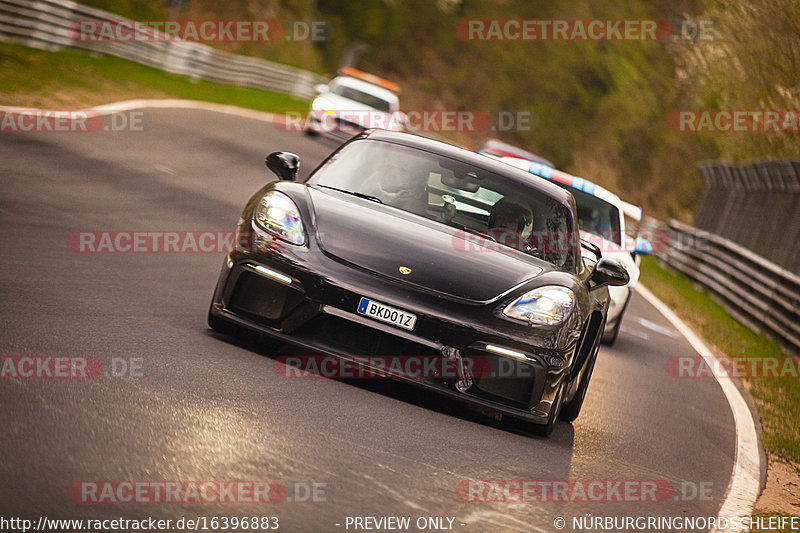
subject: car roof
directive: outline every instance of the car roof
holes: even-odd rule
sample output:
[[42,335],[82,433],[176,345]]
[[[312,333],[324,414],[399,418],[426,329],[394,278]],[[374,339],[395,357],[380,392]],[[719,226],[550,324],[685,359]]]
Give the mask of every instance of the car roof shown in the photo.
[[551,197],[560,203],[568,207],[573,214],[575,213],[575,206],[573,197],[569,192],[558,186],[543,180],[532,181],[528,173],[490,157],[453,145],[411,133],[375,129],[366,131],[354,137],[351,142],[362,138],[390,142],[446,156],[475,166],[491,172],[509,177],[536,190],[542,194]]
[[347,86],[375,96],[392,103],[397,104],[399,100],[396,94],[384,88],[362,80],[348,76],[338,76],[330,82]]
[[553,163],[542,157],[520,148],[496,139],[488,138],[483,141],[476,150],[477,152],[497,156],[505,156],[514,157],[547,165],[551,167],[556,167]]
[[505,157],[497,159],[506,163],[521,169],[526,170],[530,173],[546,179],[558,182],[596,197],[614,205],[618,210],[622,211],[622,200],[614,193],[593,182],[543,164],[518,158]]

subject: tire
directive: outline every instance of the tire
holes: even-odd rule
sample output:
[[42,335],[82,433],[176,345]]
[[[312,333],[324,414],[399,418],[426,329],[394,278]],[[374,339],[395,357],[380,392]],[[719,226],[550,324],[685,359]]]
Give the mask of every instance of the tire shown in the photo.
[[572,422],[579,416],[589,384],[597,357],[596,353],[592,358],[580,384],[572,400],[563,406],[560,412],[560,419],[567,422]]
[[534,434],[543,437],[549,437],[553,432],[555,425],[559,418],[562,407],[563,394],[566,387],[566,381],[562,381],[560,385],[557,393],[546,424],[532,424],[532,430]]
[[618,316],[616,322],[610,330],[604,330],[602,338],[602,343],[609,346],[613,346],[617,339],[622,321],[629,302],[631,298],[631,293],[629,292],[628,296],[619,315]]
[[616,322],[610,330],[604,331],[602,338],[602,343],[608,346],[613,346],[618,336],[621,323],[622,319],[621,315]]

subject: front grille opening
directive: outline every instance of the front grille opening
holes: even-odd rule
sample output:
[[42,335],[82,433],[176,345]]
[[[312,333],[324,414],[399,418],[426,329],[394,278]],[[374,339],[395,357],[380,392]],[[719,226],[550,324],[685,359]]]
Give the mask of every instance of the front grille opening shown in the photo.
[[236,286],[230,298],[229,307],[235,310],[249,315],[268,320],[279,320],[285,317],[303,301],[304,297],[294,289],[249,271],[243,271],[237,281]]
[[314,318],[305,324],[295,332],[296,336],[316,341],[353,355],[368,356],[372,355],[401,356],[440,356],[439,351],[428,346],[332,315],[325,314]]

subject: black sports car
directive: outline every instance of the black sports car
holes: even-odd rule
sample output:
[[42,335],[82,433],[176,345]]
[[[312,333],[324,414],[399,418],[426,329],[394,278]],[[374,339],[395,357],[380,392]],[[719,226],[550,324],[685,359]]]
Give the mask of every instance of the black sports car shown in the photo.
[[[370,375],[391,376],[534,423],[533,430],[547,435],[558,418],[571,421],[578,416],[591,376],[609,304],[607,285],[624,285],[629,279],[624,267],[569,237],[578,236],[574,198],[562,188],[479,154],[411,134],[373,130],[358,135],[333,152],[303,184],[296,181],[299,157],[280,151],[267,156],[266,164],[280,179],[264,186],[248,201],[238,227],[236,245],[225,259],[207,318],[211,328],[229,333],[242,326],[309,351],[309,362],[321,357],[348,362]],[[408,361],[418,359],[410,372]]]

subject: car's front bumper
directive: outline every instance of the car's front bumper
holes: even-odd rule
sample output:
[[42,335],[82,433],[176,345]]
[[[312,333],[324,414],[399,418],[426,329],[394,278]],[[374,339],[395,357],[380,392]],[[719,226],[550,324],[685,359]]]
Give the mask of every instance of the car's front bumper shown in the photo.
[[[392,377],[431,389],[456,399],[495,409],[509,415],[545,424],[558,387],[568,373],[568,367],[558,361],[568,361],[570,346],[560,351],[531,345],[515,324],[504,327],[462,304],[412,290],[402,284],[351,267],[320,253],[308,253],[300,263],[292,255],[232,252],[225,260],[214,295],[210,312],[214,316],[309,350],[309,355],[324,354],[364,364],[363,356],[375,356],[434,358],[459,356],[469,359],[480,359],[484,367],[480,375],[470,375],[469,387],[462,392],[465,382],[452,376],[422,375],[396,375]],[[371,298],[415,314],[419,317],[412,332],[358,314],[356,310],[362,297]],[[497,349],[515,351],[516,357],[498,353]]]

